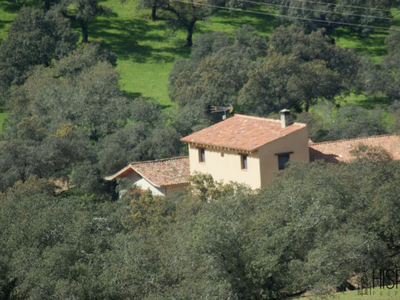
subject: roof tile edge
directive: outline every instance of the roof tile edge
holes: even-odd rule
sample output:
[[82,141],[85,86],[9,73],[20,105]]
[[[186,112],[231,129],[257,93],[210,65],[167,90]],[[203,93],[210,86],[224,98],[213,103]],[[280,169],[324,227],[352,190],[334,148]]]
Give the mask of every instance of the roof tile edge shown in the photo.
[[[189,159],[189,156],[180,156],[176,157],[168,158],[161,159],[144,161],[134,162],[129,163],[128,165],[117,172],[111,175],[103,177],[104,180],[108,181],[115,180],[121,174],[130,169],[133,171],[134,171],[143,177],[138,171],[134,169],[135,166],[139,164],[148,164],[166,161],[176,160],[185,159]],[[155,184],[151,182],[154,185],[158,187],[162,187]]]
[[167,161],[176,160],[182,159],[189,158],[189,156],[179,156],[170,158],[157,159],[153,160],[142,161],[132,162],[128,164],[130,165],[145,164],[149,164],[151,163]]
[[[183,139],[180,140],[188,144],[196,145],[199,147],[204,147],[204,148],[208,147],[218,149],[225,149],[229,151],[242,151],[246,153],[253,153],[257,152],[260,148],[267,144],[267,143],[261,145],[255,148],[249,149],[235,148],[218,145],[200,143],[191,141],[183,141]],[[300,128],[295,131],[302,129],[306,127],[306,124],[302,123],[297,123],[297,124],[301,125],[305,125]],[[268,142],[268,143],[273,142],[277,140],[282,137],[278,137]],[[284,136],[288,136],[294,133],[295,132],[291,132],[289,133],[284,135]],[[295,124],[294,122],[291,126]],[[263,118],[262,118],[260,119],[265,119]]]
[[[244,118],[249,118],[258,120],[271,121],[281,123],[281,120],[279,119],[274,119],[270,118],[262,117],[253,116],[249,115],[236,114],[233,116],[236,116]],[[300,125],[305,126],[306,124],[307,123],[294,122],[289,126],[296,125]]]
[[385,134],[383,135],[377,135],[364,137],[352,138],[346,139],[342,139],[331,141],[318,142],[314,143],[309,143],[309,146],[318,145],[330,144],[335,143],[348,142],[364,140],[371,139],[375,139],[385,137],[389,137],[396,136],[400,137],[400,134]]

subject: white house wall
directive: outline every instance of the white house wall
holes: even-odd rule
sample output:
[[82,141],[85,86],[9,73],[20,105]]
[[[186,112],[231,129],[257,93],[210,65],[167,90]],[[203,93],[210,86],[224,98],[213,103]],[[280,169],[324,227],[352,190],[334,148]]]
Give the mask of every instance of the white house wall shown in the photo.
[[153,195],[158,195],[165,196],[166,192],[164,188],[157,187],[151,184],[149,181],[142,177],[134,171],[133,171],[127,175],[127,178],[132,181],[133,184],[137,184],[135,185],[140,189],[145,190],[150,189]]

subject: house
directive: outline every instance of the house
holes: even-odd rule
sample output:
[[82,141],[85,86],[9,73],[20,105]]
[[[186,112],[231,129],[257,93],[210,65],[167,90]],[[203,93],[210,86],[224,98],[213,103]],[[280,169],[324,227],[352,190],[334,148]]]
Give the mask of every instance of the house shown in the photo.
[[185,137],[180,140],[187,143],[189,148],[189,156],[179,157],[149,161],[132,163],[112,176],[107,176],[105,180],[114,180],[125,176],[143,190],[149,189],[156,195],[170,195],[175,192],[183,190],[189,183],[189,175],[198,172],[211,174],[215,180],[221,180],[225,182],[234,181],[246,184],[255,189],[265,187],[272,179],[275,173],[285,168],[285,164],[290,161],[312,161],[321,159],[327,162],[348,162],[355,157],[349,152],[354,149],[357,144],[362,143],[369,146],[380,146],[390,153],[394,159],[400,159],[400,135],[386,135],[318,143],[309,143],[306,124],[300,123],[292,123],[290,113],[287,109],[280,112],[281,119],[277,120],[236,114],[232,117]]
[[265,187],[271,180],[276,172],[285,168],[285,164],[289,161],[309,161],[308,142],[308,132],[306,124],[291,122],[289,110],[282,110],[281,115],[281,120],[277,120],[236,114],[232,117],[183,138],[181,140],[189,145],[190,173],[198,172],[211,174],[215,180],[234,181],[246,184],[255,189]]
[[139,188],[144,190],[149,189],[156,195],[168,195],[184,189],[189,183],[189,175],[198,172],[211,174],[215,180],[222,180],[226,182],[233,181],[246,184],[253,188],[265,187],[273,177],[274,173],[285,168],[285,164],[289,161],[309,161],[308,142],[308,133],[306,124],[291,122],[289,110],[281,110],[281,120],[270,119],[236,114],[232,117],[183,138],[181,140],[189,145],[189,157],[179,157],[150,161],[131,163],[115,174],[104,178],[108,180],[114,180],[118,178],[126,177]]
[[148,161],[130,163],[129,165],[113,175],[103,178],[106,180],[114,180],[118,178],[127,178],[140,189],[145,190],[149,189],[155,195],[160,195],[167,196],[184,189],[188,185],[189,175],[189,159],[186,155],[181,157],[177,157]]

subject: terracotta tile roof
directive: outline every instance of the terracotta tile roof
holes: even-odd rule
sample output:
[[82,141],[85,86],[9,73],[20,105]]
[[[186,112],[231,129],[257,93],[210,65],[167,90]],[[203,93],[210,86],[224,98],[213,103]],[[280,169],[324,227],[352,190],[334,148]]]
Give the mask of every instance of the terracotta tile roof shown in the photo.
[[260,147],[270,142],[292,133],[306,126],[306,124],[299,123],[295,123],[285,128],[281,128],[281,121],[277,120],[243,115],[235,114],[234,116],[181,139],[184,142],[201,146],[207,146],[252,152],[256,150]]
[[362,143],[366,145],[384,148],[387,151],[393,156],[393,159],[400,159],[400,135],[382,135],[380,136],[373,136],[353,139],[349,139],[316,143],[310,143],[309,146],[310,162],[318,159],[322,159],[326,162],[348,162],[354,159],[354,156],[349,152],[354,149],[357,144]]
[[184,184],[189,182],[190,169],[188,156],[183,156],[181,157],[177,157],[155,160],[129,163],[129,165],[113,175],[103,178],[106,180],[112,180],[123,177],[132,171],[136,172],[155,186],[162,187],[172,185]]

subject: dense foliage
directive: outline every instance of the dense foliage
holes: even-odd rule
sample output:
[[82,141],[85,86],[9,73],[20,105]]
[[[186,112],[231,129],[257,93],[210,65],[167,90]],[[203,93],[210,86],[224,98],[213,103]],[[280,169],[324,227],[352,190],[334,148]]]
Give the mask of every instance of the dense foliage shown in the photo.
[[49,182],[31,176],[25,183],[19,182],[0,197],[0,222],[2,229],[0,253],[0,287],[3,298],[17,299],[26,298],[32,299],[57,297],[83,299],[122,299],[129,298],[152,299],[186,298],[239,299],[276,299],[310,290],[325,292],[349,286],[348,280],[367,270],[393,266],[399,260],[399,184],[399,163],[378,152],[361,148],[356,151],[375,155],[358,155],[359,159],[348,165],[294,164],[272,182],[270,188],[251,194],[246,187],[233,184],[222,185],[203,175],[193,178],[193,189],[184,195],[166,199],[149,194],[128,196],[112,203],[75,196],[54,196]]
[[32,174],[44,178],[59,179],[74,185],[79,191],[101,193],[106,191],[110,188],[101,178],[117,171],[130,161],[155,159],[178,155],[180,150],[179,136],[172,127],[165,128],[166,116],[154,100],[139,98],[131,101],[123,95],[118,85],[119,73],[114,69],[116,55],[100,48],[97,44],[84,44],[63,58],[53,61],[50,66],[42,65],[32,68],[26,75],[25,83],[18,85],[13,85],[7,98],[8,118],[5,124],[0,142],[0,191],[4,191],[18,180],[26,181]]
[[[308,123],[310,130],[310,135],[313,141],[332,140],[381,134],[398,131],[398,110],[396,102],[399,98],[399,81],[397,61],[399,52],[398,33],[394,32],[387,37],[388,53],[380,65],[373,64],[366,58],[361,58],[352,51],[338,47],[323,28],[308,34],[293,28],[278,28],[268,40],[254,33],[251,27],[246,26],[236,31],[233,39],[222,33],[216,32],[199,36],[195,41],[189,60],[180,59],[176,61],[173,69],[170,74],[170,97],[177,102],[179,109],[172,125],[183,135],[185,135],[219,121],[222,115],[210,114],[209,106],[232,104],[236,112],[261,116],[271,116],[283,108],[288,108],[298,115],[298,121]],[[384,99],[390,108],[378,107],[368,109],[353,105],[337,105],[337,100],[352,93],[363,94]]]
[[336,1],[332,0],[314,1],[316,2],[292,0],[278,1],[264,1],[275,4],[281,15],[287,16],[279,19],[280,23],[285,24],[292,24],[297,27],[299,27],[306,32],[310,32],[319,28],[325,28],[331,33],[343,23],[352,24],[359,24],[359,27],[355,26],[348,27],[353,31],[357,33],[361,36],[367,35],[373,31],[375,26],[385,27],[391,24],[391,19],[392,15],[390,10],[399,4],[397,0],[340,0]]
[[139,0],[139,8],[152,8],[151,17],[154,22],[157,18],[157,10],[161,9],[164,13],[163,16],[167,21],[166,28],[175,31],[179,29],[183,29],[187,32],[184,47],[190,47],[193,45],[193,34],[195,30],[196,22],[206,19],[219,11],[219,7],[224,7],[226,3],[231,1],[219,0],[213,0],[189,1],[181,0],[177,1],[169,0]]
[[69,20],[54,11],[49,12],[45,14],[42,10],[23,7],[14,21],[11,26],[8,37],[5,41],[0,44],[0,104],[4,103],[9,87],[13,84],[22,84],[26,78],[26,73],[32,66],[39,65],[49,65],[52,59],[60,58],[68,54],[74,48],[78,38],[78,36],[71,31]]
[[253,33],[251,28],[245,27],[237,31],[233,41],[221,33],[213,33],[199,38],[194,47],[189,61],[180,60],[175,63],[175,67],[170,76],[171,92],[171,98],[183,107],[189,105],[204,109],[209,105],[213,105],[231,103],[245,113],[264,115],[277,111],[283,107],[293,108],[297,111],[308,111],[310,106],[321,98],[333,100],[335,96],[350,92],[358,73],[359,60],[355,54],[350,51],[335,46],[322,30],[307,35],[297,30],[278,28],[270,38],[270,46],[264,38]]

